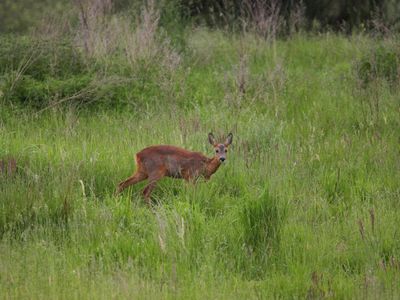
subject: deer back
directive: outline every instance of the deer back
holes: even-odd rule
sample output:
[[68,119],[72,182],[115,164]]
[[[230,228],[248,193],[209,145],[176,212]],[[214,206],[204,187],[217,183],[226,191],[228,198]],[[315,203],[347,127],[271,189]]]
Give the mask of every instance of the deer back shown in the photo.
[[156,172],[163,172],[165,176],[168,176],[176,178],[183,178],[196,177],[204,174],[208,160],[208,158],[199,152],[194,152],[173,146],[164,145],[160,146],[152,146],[144,149],[137,154],[137,161],[141,168],[148,174]]

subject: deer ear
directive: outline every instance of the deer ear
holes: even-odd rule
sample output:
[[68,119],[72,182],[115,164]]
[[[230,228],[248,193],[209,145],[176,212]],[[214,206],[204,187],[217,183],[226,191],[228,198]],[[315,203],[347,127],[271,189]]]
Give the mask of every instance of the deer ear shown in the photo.
[[225,142],[225,146],[229,146],[232,142],[233,138],[233,134],[231,133],[229,133]]
[[209,143],[212,145],[215,145],[216,144],[214,136],[212,133],[209,133],[208,136]]

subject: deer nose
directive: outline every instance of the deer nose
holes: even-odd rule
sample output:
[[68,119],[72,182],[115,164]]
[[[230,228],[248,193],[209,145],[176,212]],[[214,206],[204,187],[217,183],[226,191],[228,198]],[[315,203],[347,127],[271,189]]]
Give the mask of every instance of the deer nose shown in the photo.
[[224,157],[220,157],[220,161],[223,162],[225,161],[225,158]]

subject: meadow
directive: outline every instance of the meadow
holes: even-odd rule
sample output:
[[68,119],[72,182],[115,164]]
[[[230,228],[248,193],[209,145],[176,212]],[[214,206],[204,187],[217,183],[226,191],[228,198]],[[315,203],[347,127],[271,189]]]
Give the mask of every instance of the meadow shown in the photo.
[[[86,53],[77,51],[69,40],[60,42],[60,37],[40,39],[3,37],[0,47],[1,84],[0,89],[0,157],[16,157],[18,168],[15,175],[0,177],[0,297],[6,299],[94,299],[124,298],[147,299],[266,299],[273,298],[392,299],[400,297],[400,146],[399,45],[396,37],[374,37],[362,32],[349,35],[328,32],[321,34],[298,32],[284,39],[266,40],[250,33],[238,34],[201,28],[186,29],[179,39],[144,37],[139,28],[132,39],[116,40],[108,44],[96,33],[86,45]],[[140,195],[145,183],[139,183],[118,196],[113,195],[118,182],[131,175],[135,169],[134,154],[148,145],[171,144],[213,156],[206,134],[211,131],[221,140],[231,131],[234,137],[227,161],[208,182],[200,180],[195,186],[180,180],[164,178],[153,192],[153,208],[149,209]]]

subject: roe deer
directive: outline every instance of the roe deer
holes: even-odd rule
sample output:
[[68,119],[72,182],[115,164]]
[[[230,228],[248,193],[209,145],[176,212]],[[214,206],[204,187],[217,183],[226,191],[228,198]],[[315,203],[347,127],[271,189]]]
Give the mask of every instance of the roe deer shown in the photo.
[[151,146],[142,150],[136,154],[136,158],[137,170],[133,175],[120,183],[117,188],[116,193],[117,195],[129,186],[137,183],[146,179],[150,180],[142,193],[146,201],[150,206],[150,195],[158,180],[166,176],[179,179],[184,179],[187,181],[193,181],[202,176],[207,180],[217,171],[221,163],[225,161],[229,145],[232,143],[233,136],[230,132],[224,143],[217,143],[212,133],[209,133],[208,138],[209,142],[214,148],[215,154],[211,159],[199,152],[193,152],[178,147],[167,145],[163,145]]

